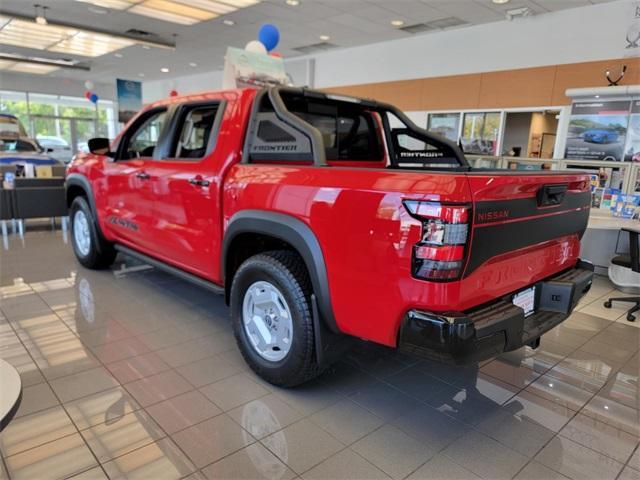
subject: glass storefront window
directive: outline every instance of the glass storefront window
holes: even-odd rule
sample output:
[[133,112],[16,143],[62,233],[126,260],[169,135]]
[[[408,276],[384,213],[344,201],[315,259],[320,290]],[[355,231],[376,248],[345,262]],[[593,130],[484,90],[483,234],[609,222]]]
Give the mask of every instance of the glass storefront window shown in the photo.
[[64,117],[87,118],[94,119],[96,114],[96,107],[85,98],[71,97],[67,97],[61,96],[58,101],[58,115]]
[[496,155],[497,139],[499,134],[501,114],[498,112],[473,112],[473,113],[464,113],[463,130],[461,141],[465,152],[467,153]]
[[48,150],[53,157],[66,162],[70,161],[73,155],[79,151],[86,151],[88,139],[98,136],[110,138],[115,138],[117,131],[117,124],[115,120],[114,103],[110,101],[100,100],[97,106],[91,103],[85,98],[22,92],[0,91],[0,113],[16,115],[22,122],[28,136],[36,138],[41,145]]
[[429,114],[428,119],[427,130],[439,134],[452,141],[457,142],[460,118],[460,113],[445,113],[439,114]]
[[0,91],[0,113],[15,115],[20,121],[24,129],[28,131],[29,122],[27,97],[26,93],[22,92]]

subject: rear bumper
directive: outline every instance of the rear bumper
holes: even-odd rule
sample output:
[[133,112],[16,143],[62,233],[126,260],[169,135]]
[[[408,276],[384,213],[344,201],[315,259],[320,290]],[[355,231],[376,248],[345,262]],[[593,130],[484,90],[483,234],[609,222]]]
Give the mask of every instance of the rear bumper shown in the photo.
[[529,286],[536,286],[536,312],[526,317],[523,309],[513,304],[510,295],[488,305],[465,312],[434,313],[416,310],[411,310],[404,316],[399,335],[398,346],[401,351],[418,356],[461,364],[479,361],[496,356],[503,352],[514,350],[533,341],[566,319],[571,313],[580,299],[591,288],[594,266],[589,262],[580,260],[574,268],[553,277]]

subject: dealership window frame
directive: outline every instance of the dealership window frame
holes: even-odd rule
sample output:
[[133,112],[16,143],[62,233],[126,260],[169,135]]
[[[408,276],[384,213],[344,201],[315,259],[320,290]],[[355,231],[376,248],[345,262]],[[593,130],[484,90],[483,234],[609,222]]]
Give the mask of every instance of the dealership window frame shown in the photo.
[[[520,113],[524,112],[539,113],[546,111],[559,111],[560,115],[554,147],[554,152],[564,152],[564,140],[562,132],[563,126],[563,120],[566,118],[567,123],[570,115],[570,106],[564,105],[550,105],[548,106],[524,107],[496,108],[460,109],[443,109],[406,112],[418,124],[428,129],[431,115],[454,114],[459,114],[457,136],[455,140],[456,144],[460,139],[464,128],[464,118],[465,114],[474,113],[500,113],[499,129],[497,135],[496,152],[502,152],[506,122],[506,117],[508,113]],[[558,159],[562,157],[555,154],[553,159]]]
[[[119,125],[117,121],[116,103],[109,100],[99,100],[96,105],[91,103],[84,97],[79,97],[64,95],[59,95],[37,92],[9,90],[0,90],[0,113],[12,114],[17,116],[23,124],[30,138],[37,138],[34,128],[35,121],[43,119],[50,119],[57,123],[56,132],[60,130],[59,122],[71,120],[84,121],[93,121],[95,136],[105,136],[113,139],[119,131]],[[24,102],[26,112],[17,114],[8,108],[3,108],[7,100],[12,101]],[[36,105],[51,105],[51,111],[42,114],[34,113],[32,108]],[[74,108],[80,114],[70,115],[60,114],[61,110],[69,107]],[[102,112],[105,118],[101,119]],[[86,116],[83,111],[86,111]]]

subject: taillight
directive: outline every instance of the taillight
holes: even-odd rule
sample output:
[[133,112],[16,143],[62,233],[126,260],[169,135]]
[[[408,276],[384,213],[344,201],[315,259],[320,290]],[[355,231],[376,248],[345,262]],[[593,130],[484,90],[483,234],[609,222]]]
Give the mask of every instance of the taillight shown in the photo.
[[410,215],[422,222],[421,240],[413,246],[412,263],[412,274],[416,277],[428,280],[438,280],[442,281],[458,279],[462,273],[471,215],[469,207],[460,205],[445,205],[435,202],[428,202],[408,200],[403,203]]

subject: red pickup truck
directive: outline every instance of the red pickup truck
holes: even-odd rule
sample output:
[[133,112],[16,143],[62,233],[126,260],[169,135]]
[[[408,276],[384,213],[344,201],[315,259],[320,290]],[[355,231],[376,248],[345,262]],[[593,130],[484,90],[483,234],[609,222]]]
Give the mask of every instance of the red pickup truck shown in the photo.
[[66,182],[74,251],[80,263],[89,268],[108,268],[119,250],[224,295],[232,310],[233,329],[240,349],[249,365],[267,381],[284,386],[296,385],[316,376],[355,336],[418,355],[461,363],[477,361],[526,345],[537,346],[541,335],[564,320],[591,285],[594,267],[579,259],[580,239],[587,225],[590,202],[589,176],[578,172],[532,172],[472,169],[457,145],[417,127],[399,109],[384,103],[294,88],[273,87],[198,94],[159,101],[143,109],[112,144],[106,139],[92,139],[89,153],[78,155],[69,168]]

